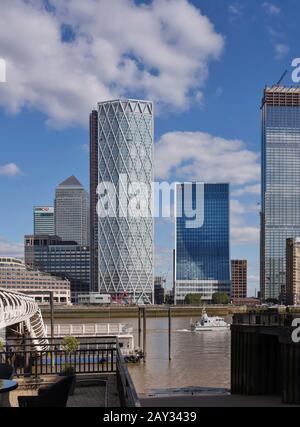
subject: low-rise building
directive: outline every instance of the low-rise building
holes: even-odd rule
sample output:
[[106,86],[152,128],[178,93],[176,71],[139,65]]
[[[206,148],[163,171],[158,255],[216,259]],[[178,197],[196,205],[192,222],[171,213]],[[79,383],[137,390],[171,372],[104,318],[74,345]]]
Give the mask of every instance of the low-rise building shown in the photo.
[[87,294],[79,294],[77,298],[78,298],[77,301],[79,305],[107,305],[111,304],[112,300],[111,295],[109,294],[89,293]]
[[0,257],[0,288],[27,294],[35,298],[36,302],[41,303],[49,303],[50,294],[47,293],[53,292],[54,302],[58,304],[71,304],[71,288],[69,280],[56,277],[42,272],[25,265],[23,261],[12,257]]

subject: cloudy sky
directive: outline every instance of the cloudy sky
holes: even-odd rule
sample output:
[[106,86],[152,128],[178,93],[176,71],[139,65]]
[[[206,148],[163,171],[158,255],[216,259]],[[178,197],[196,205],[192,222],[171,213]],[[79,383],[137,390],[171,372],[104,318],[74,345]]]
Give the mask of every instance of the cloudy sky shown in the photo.
[[[155,100],[156,109],[155,154],[156,159],[155,170],[157,179],[172,180],[194,180],[231,183],[231,211],[232,257],[249,259],[249,282],[251,294],[258,288],[259,260],[260,146],[260,103],[264,85],[277,83],[284,70],[289,70],[284,82],[291,85],[292,59],[300,57],[298,20],[300,5],[297,0],[273,1],[247,0],[156,0],[150,1],[112,0],[0,0],[0,56],[7,62],[7,83],[0,83],[0,254],[22,256],[23,234],[32,232],[32,205],[52,203],[55,185],[74,173],[88,189],[88,115],[97,102],[122,96]],[[171,281],[174,235],[171,221],[159,221],[156,226],[156,271],[165,273]]]

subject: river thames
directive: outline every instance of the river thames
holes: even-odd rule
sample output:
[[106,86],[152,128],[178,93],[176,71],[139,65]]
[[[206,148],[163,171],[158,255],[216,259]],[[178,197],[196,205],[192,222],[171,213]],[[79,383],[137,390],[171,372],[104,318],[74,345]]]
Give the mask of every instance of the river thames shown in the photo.
[[[230,331],[191,333],[190,328],[190,318],[182,317],[173,317],[172,322],[172,360],[169,362],[168,351],[168,318],[147,318],[147,356],[146,363],[130,364],[129,369],[136,388],[139,394],[150,394],[176,388],[200,387],[225,388],[230,388]],[[94,323],[123,323],[134,328],[135,346],[138,347],[138,321],[134,318],[127,319],[122,318],[118,319],[95,319]],[[55,319],[57,323],[81,323],[81,319],[63,320]],[[84,323],[93,323],[93,319],[88,319]]]

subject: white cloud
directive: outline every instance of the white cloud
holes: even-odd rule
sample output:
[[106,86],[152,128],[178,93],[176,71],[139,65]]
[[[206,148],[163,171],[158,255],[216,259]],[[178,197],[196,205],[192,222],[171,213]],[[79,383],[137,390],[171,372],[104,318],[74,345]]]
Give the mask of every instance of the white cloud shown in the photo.
[[230,4],[228,7],[228,11],[230,15],[231,20],[235,20],[235,19],[240,17],[242,14],[242,10],[240,5],[236,4]]
[[156,145],[155,156],[156,176],[161,179],[167,179],[173,176],[181,180],[196,180],[206,182],[228,182],[232,184],[242,185],[259,180],[260,176],[259,154],[247,149],[246,145],[242,141],[236,140],[228,140],[205,133],[199,132],[171,132],[163,135]]
[[254,283],[259,283],[260,281],[260,277],[256,275],[248,275],[248,281]]
[[222,87],[218,87],[220,88],[217,88],[216,92],[216,96],[218,97],[222,96],[224,91]]
[[[149,4],[137,4],[132,0],[65,0],[52,0],[51,3],[56,7],[55,11],[49,12],[42,7],[43,0],[5,0],[1,2],[0,27],[0,50],[7,63],[7,83],[0,88],[0,104],[10,112],[17,113],[24,107],[37,109],[46,114],[50,125],[87,124],[88,114],[97,101],[119,96],[129,96],[137,94],[154,100],[173,109],[186,109],[194,97],[201,98],[203,87],[208,74],[208,67],[210,60],[217,59],[222,51],[224,43],[223,37],[217,34],[211,22],[194,6],[186,0],[154,0]],[[62,25],[70,30],[74,37],[62,40]]]
[[281,59],[285,57],[289,52],[290,50],[289,46],[283,43],[278,43],[274,45],[275,53],[276,60],[277,59]]
[[277,16],[281,13],[281,9],[276,5],[272,3],[268,2],[264,2],[262,5],[262,6],[266,13],[270,16]]
[[261,184],[253,184],[255,185],[250,185],[234,190],[231,194],[236,197],[241,196],[248,194],[253,195],[258,195],[258,197],[261,193]]
[[14,163],[10,163],[2,166],[0,166],[0,176],[12,177],[14,176],[21,175],[22,173],[19,167]]
[[254,213],[258,214],[259,208],[257,205],[248,205],[244,204],[237,200],[233,199],[230,203],[231,203],[231,243],[234,245],[247,245],[258,244],[259,240],[259,230],[258,226],[253,226],[248,225],[246,219],[245,215],[250,213]]
[[232,227],[231,236],[231,241],[233,245],[245,245],[258,244],[260,232],[258,227],[242,225],[240,226],[234,226]]
[[10,256],[14,257],[23,258],[24,252],[24,245],[20,243],[15,243],[8,241],[2,237],[0,235],[0,256]]

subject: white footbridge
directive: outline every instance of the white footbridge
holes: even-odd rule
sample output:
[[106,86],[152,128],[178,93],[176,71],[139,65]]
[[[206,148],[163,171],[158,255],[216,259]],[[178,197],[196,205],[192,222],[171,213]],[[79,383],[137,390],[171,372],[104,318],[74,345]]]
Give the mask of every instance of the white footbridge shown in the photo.
[[40,308],[33,298],[23,294],[0,288],[0,330],[7,327],[23,323],[29,335],[37,349],[39,351],[46,349],[49,343],[46,337],[46,331]]

